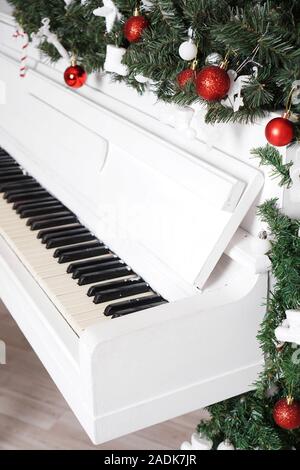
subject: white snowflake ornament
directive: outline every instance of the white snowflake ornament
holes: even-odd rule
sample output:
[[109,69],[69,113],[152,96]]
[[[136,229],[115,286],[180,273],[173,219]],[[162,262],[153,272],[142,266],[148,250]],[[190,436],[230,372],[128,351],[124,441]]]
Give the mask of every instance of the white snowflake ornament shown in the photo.
[[233,70],[229,70],[228,73],[231,83],[227,98],[221,101],[221,104],[225,107],[232,108],[235,113],[242,107],[244,106],[244,101],[242,95],[242,91],[249,83],[252,78],[252,76],[256,77],[258,73],[258,68],[253,66],[253,75],[242,75],[238,76],[237,72]]
[[122,16],[118,9],[112,0],[103,0],[103,6],[98,8],[93,11],[94,16],[104,17],[105,18],[106,26],[106,30],[109,34],[112,30],[116,21],[120,21],[122,17]]

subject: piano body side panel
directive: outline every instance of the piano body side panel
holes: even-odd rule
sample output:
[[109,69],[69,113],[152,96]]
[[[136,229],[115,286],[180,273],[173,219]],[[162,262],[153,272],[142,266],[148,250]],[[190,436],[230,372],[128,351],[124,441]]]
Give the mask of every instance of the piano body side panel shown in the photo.
[[[26,268],[0,235],[0,297],[6,306],[62,394],[88,434],[93,440],[93,421],[90,412],[82,399],[82,386],[79,362],[78,338],[34,279]],[[9,344],[8,346],[8,362],[9,360]]]
[[262,301],[267,295],[268,281],[268,274],[248,275],[239,277],[240,288],[230,286],[167,305],[133,315],[126,319],[120,319],[102,326],[95,325],[85,331],[80,340],[80,359],[82,382],[86,385],[85,400],[93,410],[94,420],[94,442],[100,443],[195,410],[251,390],[264,361],[256,339],[257,331],[265,313]]

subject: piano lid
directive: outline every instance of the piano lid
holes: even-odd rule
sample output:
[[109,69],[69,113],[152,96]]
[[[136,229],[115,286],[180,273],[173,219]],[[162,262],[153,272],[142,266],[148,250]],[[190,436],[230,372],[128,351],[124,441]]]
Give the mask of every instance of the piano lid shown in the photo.
[[[81,220],[152,285],[161,294],[169,300],[175,300],[196,292],[196,287],[202,289],[211,273],[257,196],[263,184],[262,172],[214,149],[209,156],[211,163],[205,161],[207,149],[205,144],[198,142],[198,155],[192,155],[171,144],[155,132],[162,126],[154,119],[123,103],[116,104],[113,99],[101,94],[101,104],[73,92],[33,71],[26,82],[28,88],[26,97],[16,94],[15,105],[22,123],[22,138],[19,146],[11,145],[8,149],[42,184],[79,216]],[[5,127],[11,122],[16,126],[16,111],[11,101],[11,109],[7,108],[6,119],[2,118],[0,124]],[[31,107],[31,123],[26,123],[26,117],[19,114]],[[18,139],[20,135],[14,136],[15,131],[12,125],[9,133]],[[14,119],[8,119],[11,111]],[[6,67],[6,75],[11,74]]]

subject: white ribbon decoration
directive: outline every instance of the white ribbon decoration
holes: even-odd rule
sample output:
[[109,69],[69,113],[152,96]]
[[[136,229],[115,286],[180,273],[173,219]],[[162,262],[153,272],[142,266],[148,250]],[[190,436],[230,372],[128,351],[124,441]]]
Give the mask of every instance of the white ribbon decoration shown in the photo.
[[69,55],[65,48],[62,46],[57,37],[56,34],[51,32],[50,29],[50,19],[45,17],[42,21],[42,25],[37,33],[32,33],[31,36],[32,41],[34,45],[41,43],[39,42],[45,38],[46,38],[49,43],[53,44],[61,56],[62,57],[68,60],[69,60]]

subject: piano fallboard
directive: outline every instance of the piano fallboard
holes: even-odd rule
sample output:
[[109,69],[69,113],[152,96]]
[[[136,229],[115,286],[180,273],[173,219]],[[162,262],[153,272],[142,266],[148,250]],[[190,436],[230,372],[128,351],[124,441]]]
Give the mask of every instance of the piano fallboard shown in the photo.
[[20,260],[33,275],[68,323],[78,335],[87,327],[100,320],[105,321],[160,305],[166,301],[149,286],[144,280],[79,222],[75,214],[70,211],[28,174],[24,174],[16,161],[2,149],[0,149],[0,194],[4,197],[0,198],[0,233],[18,256]]

